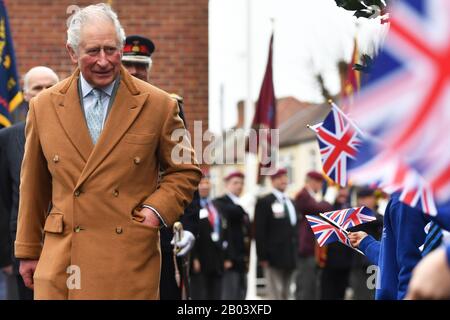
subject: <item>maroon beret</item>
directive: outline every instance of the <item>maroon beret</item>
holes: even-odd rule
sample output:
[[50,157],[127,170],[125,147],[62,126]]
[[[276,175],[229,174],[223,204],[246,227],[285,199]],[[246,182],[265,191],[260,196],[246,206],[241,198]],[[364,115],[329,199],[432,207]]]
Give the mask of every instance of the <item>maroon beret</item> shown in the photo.
[[323,181],[324,180],[324,176],[319,172],[315,171],[311,171],[307,173],[307,177],[311,178],[311,179]]
[[287,175],[288,171],[284,168],[280,168],[276,170],[274,174],[272,174],[270,178],[273,179],[277,178],[278,177],[283,175]]
[[245,178],[245,176],[242,172],[238,171],[234,171],[230,173],[226,176],[225,176],[224,180],[227,181],[235,177],[244,178]]
[[202,173],[202,178],[210,178],[210,173],[208,168],[203,168],[201,169]]

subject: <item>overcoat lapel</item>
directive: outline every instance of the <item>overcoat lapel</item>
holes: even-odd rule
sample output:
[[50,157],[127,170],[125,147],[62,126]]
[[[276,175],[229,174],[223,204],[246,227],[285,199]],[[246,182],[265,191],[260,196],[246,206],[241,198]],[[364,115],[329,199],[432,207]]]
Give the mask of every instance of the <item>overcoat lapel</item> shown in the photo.
[[80,103],[79,98],[77,85],[79,74],[78,68],[64,87],[57,93],[52,94],[52,99],[59,119],[62,127],[66,133],[69,139],[75,147],[86,163],[93,149],[93,145],[83,113]]
[[129,74],[122,71],[121,82],[118,88],[117,93],[101,134],[95,146],[77,183],[77,188],[89,177],[108,155],[126,132],[139,114],[149,94],[143,94],[139,95],[139,91],[135,87]]

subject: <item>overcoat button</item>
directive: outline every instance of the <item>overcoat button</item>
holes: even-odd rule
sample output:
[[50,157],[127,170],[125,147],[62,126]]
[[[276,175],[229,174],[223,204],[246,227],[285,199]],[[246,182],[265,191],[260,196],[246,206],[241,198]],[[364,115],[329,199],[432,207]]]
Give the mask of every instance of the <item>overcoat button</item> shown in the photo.
[[79,197],[81,193],[81,192],[78,188],[76,191],[75,189],[74,195],[77,197]]
[[78,233],[79,232],[83,229],[79,226],[77,226],[74,228],[74,232]]
[[114,196],[117,197],[119,196],[119,191],[118,190],[114,190],[113,193]]
[[54,164],[55,163],[58,163],[59,161],[60,160],[58,155],[55,155],[53,159]]
[[116,229],[116,233],[118,234],[122,234],[123,230],[121,227],[117,227]]
[[134,159],[134,163],[137,165],[140,164],[141,160],[139,157],[135,157]]

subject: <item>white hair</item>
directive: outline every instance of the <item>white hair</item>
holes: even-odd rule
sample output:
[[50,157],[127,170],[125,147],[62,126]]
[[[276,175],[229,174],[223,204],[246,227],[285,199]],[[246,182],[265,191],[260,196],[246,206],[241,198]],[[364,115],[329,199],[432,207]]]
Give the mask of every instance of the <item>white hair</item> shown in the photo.
[[23,79],[24,83],[23,89],[26,93],[29,89],[29,81],[31,76],[35,74],[42,73],[47,74],[54,78],[56,82],[60,81],[58,76],[51,68],[44,66],[37,66],[32,68],[25,74]]
[[79,43],[80,45],[81,30],[84,25],[88,22],[97,21],[101,19],[112,22],[115,28],[117,36],[117,41],[122,49],[124,44],[125,38],[125,33],[123,28],[121,25],[117,15],[111,8],[110,6],[104,3],[100,3],[95,5],[91,5],[84,8],[76,11],[73,15],[68,21],[67,39],[67,43],[74,51],[78,51]]

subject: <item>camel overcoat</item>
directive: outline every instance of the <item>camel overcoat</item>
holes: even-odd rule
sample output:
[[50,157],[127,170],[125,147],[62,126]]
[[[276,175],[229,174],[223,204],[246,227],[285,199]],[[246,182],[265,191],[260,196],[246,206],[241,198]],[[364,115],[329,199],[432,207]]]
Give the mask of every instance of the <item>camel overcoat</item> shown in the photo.
[[[78,91],[79,70],[69,77],[31,100],[26,127],[26,141],[21,173],[20,199],[17,238],[15,244],[16,258],[39,259],[34,276],[35,299],[159,299],[160,262],[159,229],[141,224],[142,216],[138,213],[144,204],[156,209],[168,225],[174,224],[190,201],[201,177],[193,149],[188,139],[179,138],[179,134],[171,137],[175,129],[184,130],[183,123],[179,116],[177,102],[166,93],[147,83],[133,77],[122,67],[118,90],[97,144],[93,145],[80,102]],[[177,150],[184,155],[183,161],[174,161]],[[165,172],[158,180],[160,166]]]

